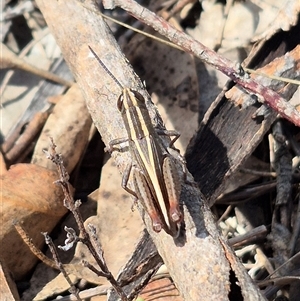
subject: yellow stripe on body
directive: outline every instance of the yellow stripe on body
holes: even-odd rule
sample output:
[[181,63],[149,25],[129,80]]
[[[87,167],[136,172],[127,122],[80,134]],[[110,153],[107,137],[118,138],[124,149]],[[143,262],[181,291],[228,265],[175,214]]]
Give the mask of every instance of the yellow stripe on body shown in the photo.
[[[170,227],[168,215],[161,186],[160,184],[159,177],[163,177],[161,170],[162,166],[154,167],[161,162],[159,162],[159,158],[155,159],[156,153],[154,149],[155,145],[151,140],[153,136],[151,130],[154,132],[154,128],[150,128],[152,125],[150,117],[145,104],[139,104],[132,91],[128,89],[124,89],[124,96],[123,103],[125,111],[126,119],[129,128],[130,138],[134,143],[137,151],[135,155],[140,157],[135,159],[142,162],[136,162],[144,165],[142,167],[149,176],[151,183],[148,183],[151,190],[155,190],[151,193],[155,193],[154,198],[156,197],[159,206],[161,210],[165,221],[168,227]],[[144,106],[144,115],[142,112],[141,107]],[[144,200],[150,202],[153,200]],[[146,148],[142,147],[146,144]]]

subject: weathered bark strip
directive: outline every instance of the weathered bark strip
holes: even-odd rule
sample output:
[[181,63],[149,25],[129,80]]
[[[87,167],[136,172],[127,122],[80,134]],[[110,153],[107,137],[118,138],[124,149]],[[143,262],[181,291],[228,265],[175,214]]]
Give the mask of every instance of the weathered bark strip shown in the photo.
[[[276,118],[276,114],[272,110],[261,118],[253,119],[252,115],[256,113],[258,106],[251,106],[241,110],[237,103],[242,105],[250,101],[252,96],[242,91],[238,91],[238,86],[235,86],[229,93],[221,95],[217,98],[206,114],[203,122],[188,148],[186,155],[187,163],[189,169],[211,206],[218,196],[223,193],[230,178],[239,167],[243,164],[256,148]],[[275,60],[271,51],[272,47],[265,47],[265,59],[261,58],[260,60],[266,62],[269,55],[268,48],[270,52],[272,62],[258,71],[271,75],[275,73],[278,77],[281,74],[292,79],[297,79],[300,75],[300,47],[298,46],[290,52],[285,52],[291,50],[280,47],[276,53],[279,57]],[[286,100],[290,99],[297,89],[297,85],[289,84],[269,79],[261,76],[253,75],[254,78],[262,84],[271,88],[281,94]],[[298,33],[300,25],[298,29],[286,34],[286,38],[290,38],[294,34],[295,39],[300,41]],[[291,40],[288,44],[282,37],[282,44],[287,44],[293,46]],[[258,63],[256,59],[256,68]]]
[[[73,0],[63,1],[56,1],[36,0],[67,62],[84,94],[90,113],[95,124],[102,136],[103,141],[107,144],[110,140],[126,136],[126,132],[116,105],[117,98],[121,92],[119,87],[97,62],[89,50],[88,45],[92,47],[109,69],[124,86],[133,87],[148,99],[148,95],[137,77],[129,66],[105,23],[100,16],[87,9],[78,1]],[[159,234],[153,233],[148,215],[144,215],[147,228],[175,283],[185,300],[229,300],[230,280],[230,269],[233,265],[228,262],[228,251],[235,263],[241,270],[240,274],[235,274],[239,282],[243,282],[242,294],[245,300],[264,300],[256,286],[252,282],[246,272],[230,250],[224,251],[219,233],[216,228],[211,212],[201,198],[198,189],[183,184],[181,197],[184,211],[185,230],[183,236],[175,240],[163,231]],[[128,153],[114,153],[114,158],[122,172],[130,159]],[[156,111],[152,104],[147,103],[151,116],[157,118]]]

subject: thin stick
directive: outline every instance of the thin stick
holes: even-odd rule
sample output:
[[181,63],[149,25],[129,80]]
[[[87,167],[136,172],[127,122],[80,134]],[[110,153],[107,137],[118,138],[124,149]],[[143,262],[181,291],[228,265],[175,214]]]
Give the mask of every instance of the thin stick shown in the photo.
[[32,241],[32,240],[26,231],[21,225],[20,223],[14,222],[14,224],[13,224],[15,228],[23,240],[29,248],[31,252],[45,264],[55,269],[59,269],[56,263],[52,260],[43,254],[40,249],[37,248]]
[[[127,301],[129,300],[117,281],[109,270],[107,266],[103,256],[103,252],[99,243],[97,239],[95,239],[96,235],[95,228],[90,226],[90,229],[92,229],[92,236],[87,232],[84,226],[84,222],[82,217],[79,211],[80,201],[74,201],[71,191],[69,182],[69,176],[63,164],[63,161],[61,155],[56,153],[56,146],[54,143],[52,137],[51,139],[50,152],[45,152],[48,158],[56,165],[60,178],[56,183],[60,185],[64,193],[65,198],[64,203],[65,207],[69,209],[72,213],[80,230],[80,234],[81,238],[78,239],[85,244],[96,261],[107,280],[109,281],[120,297],[122,301]],[[96,268],[95,271],[99,271]]]
[[[177,45],[176,44],[154,35],[129,25],[116,19],[106,15],[99,11],[100,12],[95,12],[104,18],[131,30],[144,36],[176,49],[180,50],[184,52],[185,50],[181,47]],[[300,81],[296,79],[292,79],[279,76],[276,76],[268,74],[252,69],[244,67],[243,68],[247,73],[263,76],[267,78],[273,79],[284,82],[293,84],[300,85]],[[85,8],[90,10],[91,9],[85,6]]]

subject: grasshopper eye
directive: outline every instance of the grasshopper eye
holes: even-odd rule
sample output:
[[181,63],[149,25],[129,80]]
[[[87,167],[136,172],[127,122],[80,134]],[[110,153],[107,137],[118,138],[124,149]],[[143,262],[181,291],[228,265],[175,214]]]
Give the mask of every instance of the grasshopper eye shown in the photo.
[[124,108],[124,99],[123,94],[121,94],[118,99],[117,103],[117,107],[120,112],[122,112]]
[[145,104],[145,100],[143,96],[138,92],[133,90],[130,91],[134,94],[134,95],[138,103]]

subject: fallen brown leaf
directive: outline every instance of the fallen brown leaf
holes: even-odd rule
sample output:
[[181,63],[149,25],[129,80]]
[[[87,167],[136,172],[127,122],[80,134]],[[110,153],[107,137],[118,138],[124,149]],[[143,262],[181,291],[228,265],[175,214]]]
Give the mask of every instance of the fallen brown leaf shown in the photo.
[[40,232],[50,232],[67,210],[63,205],[63,195],[60,187],[53,184],[58,177],[56,172],[31,164],[19,164],[13,166],[10,170],[1,176],[0,183],[2,190],[2,195],[0,217],[2,224],[0,235],[0,259],[6,263],[15,280],[19,280],[26,275],[36,262],[36,258],[25,244],[13,226],[13,222],[20,222],[27,231],[37,247],[41,248],[44,243],[44,238]]

